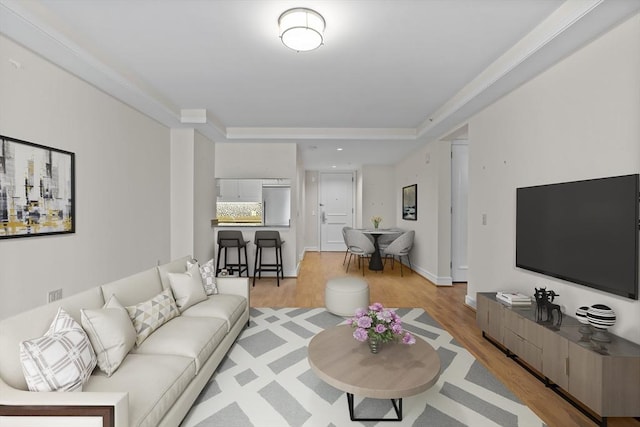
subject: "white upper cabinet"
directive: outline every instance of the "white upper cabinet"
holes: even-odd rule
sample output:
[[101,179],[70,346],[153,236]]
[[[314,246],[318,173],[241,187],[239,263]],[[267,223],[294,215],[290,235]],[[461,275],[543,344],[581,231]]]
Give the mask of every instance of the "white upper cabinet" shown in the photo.
[[262,202],[262,181],[258,179],[219,179],[217,184],[218,190],[218,201],[227,202]]

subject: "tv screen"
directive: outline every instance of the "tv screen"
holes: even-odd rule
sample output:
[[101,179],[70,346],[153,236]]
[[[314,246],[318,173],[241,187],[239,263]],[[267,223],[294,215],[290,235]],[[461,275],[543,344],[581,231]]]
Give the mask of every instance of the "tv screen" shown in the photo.
[[516,237],[516,266],[525,269],[584,285],[610,293],[637,300],[639,275],[639,174],[521,188],[517,188]]

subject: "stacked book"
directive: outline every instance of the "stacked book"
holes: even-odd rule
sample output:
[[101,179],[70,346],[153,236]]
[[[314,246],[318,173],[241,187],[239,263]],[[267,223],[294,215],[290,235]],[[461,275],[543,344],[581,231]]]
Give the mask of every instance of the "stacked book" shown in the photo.
[[513,291],[498,291],[496,294],[496,298],[500,301],[513,306],[527,306],[531,305],[531,297],[519,292]]

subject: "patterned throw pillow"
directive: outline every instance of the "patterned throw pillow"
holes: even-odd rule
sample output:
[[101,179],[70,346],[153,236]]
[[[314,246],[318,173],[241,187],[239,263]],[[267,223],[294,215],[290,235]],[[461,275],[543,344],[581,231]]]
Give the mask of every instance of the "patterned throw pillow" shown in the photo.
[[[215,281],[215,272],[214,261],[215,260],[211,259],[203,265],[199,267],[200,273],[202,278],[202,282],[207,296],[213,295],[219,293]],[[187,261],[187,269],[194,265],[199,264],[194,260],[190,261]]]
[[171,319],[180,315],[179,311],[170,289],[167,289],[149,300],[133,306],[127,306],[126,308],[136,330],[136,346],[140,346],[145,339],[158,328]]
[[34,391],[81,391],[83,383],[87,381],[96,365],[97,359],[88,337],[80,325],[60,307],[49,329],[43,337],[27,340],[20,343],[20,356],[23,370],[29,390]]

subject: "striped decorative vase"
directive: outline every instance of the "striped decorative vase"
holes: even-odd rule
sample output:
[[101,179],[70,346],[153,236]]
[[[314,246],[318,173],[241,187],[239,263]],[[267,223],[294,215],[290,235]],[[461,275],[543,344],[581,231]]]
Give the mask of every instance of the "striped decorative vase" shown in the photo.
[[607,329],[615,324],[616,318],[615,312],[607,306],[602,304],[594,304],[587,311],[587,318],[590,324],[595,330],[595,332],[592,337],[593,341],[607,342],[611,342],[610,336],[606,333]]

